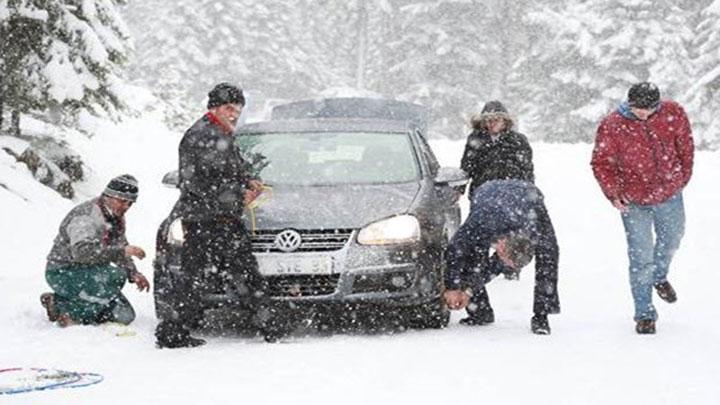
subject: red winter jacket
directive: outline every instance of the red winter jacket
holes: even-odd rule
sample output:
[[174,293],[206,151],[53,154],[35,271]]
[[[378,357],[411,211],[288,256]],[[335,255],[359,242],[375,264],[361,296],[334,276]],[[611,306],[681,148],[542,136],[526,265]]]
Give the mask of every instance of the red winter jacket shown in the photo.
[[689,182],[692,172],[694,148],[690,124],[682,107],[673,101],[663,101],[658,110],[645,121],[637,120],[626,105],[604,118],[598,129],[591,164],[595,176],[606,197],[611,201],[622,196],[634,203],[645,205],[651,205],[663,202],[683,188]]

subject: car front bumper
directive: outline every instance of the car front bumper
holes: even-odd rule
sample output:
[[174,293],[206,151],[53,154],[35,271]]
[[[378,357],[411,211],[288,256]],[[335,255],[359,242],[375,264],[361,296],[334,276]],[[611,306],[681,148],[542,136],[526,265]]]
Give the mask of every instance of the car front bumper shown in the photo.
[[[265,265],[264,256],[279,256],[275,253],[255,253],[260,265],[260,271],[267,282],[269,294],[273,300],[293,302],[299,304],[326,304],[330,305],[351,304],[367,304],[402,307],[426,304],[437,300],[441,292],[441,273],[442,265],[440,255],[422,243],[382,246],[364,246],[349,241],[342,249],[328,252],[296,253],[284,253],[283,257],[285,261],[310,256],[325,255],[332,264],[331,269],[322,274],[302,273],[297,274],[289,273],[279,274]],[[155,269],[166,277],[173,277],[181,275],[180,257],[181,247],[173,246],[156,258]],[[203,301],[209,305],[238,301],[230,289],[219,286],[211,292],[203,295]]]

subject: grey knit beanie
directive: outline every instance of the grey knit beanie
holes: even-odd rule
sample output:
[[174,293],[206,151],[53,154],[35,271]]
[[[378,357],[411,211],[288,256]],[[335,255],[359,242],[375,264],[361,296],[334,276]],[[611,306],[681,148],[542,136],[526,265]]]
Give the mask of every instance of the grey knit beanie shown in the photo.
[[111,179],[102,194],[106,196],[112,197],[128,201],[135,202],[137,199],[139,191],[137,179],[133,176],[128,174],[124,174]]

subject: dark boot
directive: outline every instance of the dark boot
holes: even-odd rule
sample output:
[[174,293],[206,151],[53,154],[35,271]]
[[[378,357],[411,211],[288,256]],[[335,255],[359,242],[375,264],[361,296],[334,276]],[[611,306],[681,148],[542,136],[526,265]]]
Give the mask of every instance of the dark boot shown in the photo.
[[58,320],[59,315],[55,307],[55,298],[53,293],[48,292],[41,294],[40,299],[41,305],[45,308],[47,317],[50,322],[54,322]]
[[176,322],[168,321],[161,321],[158,325],[155,332],[156,338],[156,348],[173,348],[196,347],[206,344],[206,340],[191,337],[189,331]]
[[537,314],[532,317],[531,322],[531,327],[532,333],[540,335],[550,335],[551,331],[548,320],[547,315]]
[[80,324],[80,322],[73,320],[68,314],[64,313],[62,314],[58,314],[57,319],[57,323],[60,327],[65,328],[71,326]]
[[666,281],[659,283],[655,284],[654,287],[656,289],[657,293],[661,299],[669,303],[673,303],[677,301],[677,295],[673,287],[668,281]]
[[647,320],[643,320],[637,321],[636,326],[636,332],[639,334],[654,334],[656,333],[656,329],[655,322],[654,320],[649,319]]
[[492,308],[486,308],[482,310],[475,312],[468,312],[469,316],[459,321],[460,324],[468,326],[478,326],[490,324],[494,322],[494,312]]
[[460,320],[460,324],[468,326],[477,326],[490,324],[494,322],[494,311],[489,301],[489,297],[485,288],[481,287],[475,290],[470,298],[470,302],[467,308],[468,317]]

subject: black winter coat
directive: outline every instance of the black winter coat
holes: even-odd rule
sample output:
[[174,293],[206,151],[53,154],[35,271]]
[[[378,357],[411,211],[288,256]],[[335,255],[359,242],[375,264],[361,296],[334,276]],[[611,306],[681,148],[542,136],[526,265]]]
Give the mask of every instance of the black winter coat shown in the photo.
[[250,165],[241,157],[232,134],[227,134],[216,124],[211,121],[207,114],[186,131],[179,147],[179,187],[182,192],[176,208],[180,210],[180,214],[185,220],[194,221],[212,220],[220,217],[241,216],[244,208],[244,193],[251,176],[249,171]]
[[468,195],[470,199],[475,189],[486,182],[492,180],[516,179],[534,182],[534,172],[532,160],[532,150],[525,135],[511,130],[506,130],[500,133],[498,139],[494,141],[486,130],[475,129],[468,137],[461,163],[461,167],[471,178],[470,190]]

